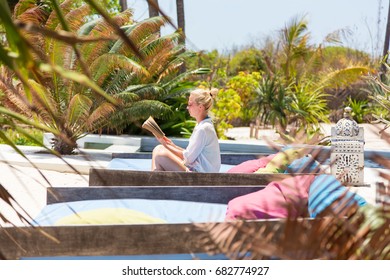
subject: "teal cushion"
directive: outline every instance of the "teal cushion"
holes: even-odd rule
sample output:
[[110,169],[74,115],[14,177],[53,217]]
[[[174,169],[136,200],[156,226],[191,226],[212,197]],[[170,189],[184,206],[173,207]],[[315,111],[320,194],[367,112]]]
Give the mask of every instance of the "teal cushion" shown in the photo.
[[[350,191],[344,186],[332,175],[323,174],[317,176],[310,186],[309,190],[308,203],[308,209],[310,217],[314,218],[328,207],[334,202],[338,199],[341,199],[340,203],[333,205],[333,211],[337,212],[341,210],[340,207],[345,203],[349,205],[354,202],[361,206],[368,204],[365,199],[359,195]],[[347,201],[351,201],[347,203]]]

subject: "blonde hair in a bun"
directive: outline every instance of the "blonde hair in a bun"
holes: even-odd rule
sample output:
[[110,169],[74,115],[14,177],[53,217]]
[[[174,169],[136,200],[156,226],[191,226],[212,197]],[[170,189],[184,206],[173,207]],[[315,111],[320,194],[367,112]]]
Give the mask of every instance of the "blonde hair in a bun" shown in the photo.
[[194,96],[195,98],[195,102],[199,105],[204,105],[206,112],[208,113],[212,107],[215,99],[218,94],[219,90],[217,88],[205,89],[198,88],[198,89],[193,90],[190,94]]

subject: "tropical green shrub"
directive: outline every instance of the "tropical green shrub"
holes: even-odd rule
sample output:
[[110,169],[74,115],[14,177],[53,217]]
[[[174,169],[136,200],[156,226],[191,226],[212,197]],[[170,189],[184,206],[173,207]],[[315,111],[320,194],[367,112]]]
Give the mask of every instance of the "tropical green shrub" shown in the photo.
[[[16,145],[36,146],[40,146],[40,143],[43,143],[43,132],[35,129],[25,129],[23,133],[19,131],[14,129],[9,128],[7,129],[2,130],[2,133],[7,137],[0,138],[0,143],[3,144],[8,144],[8,141],[5,141],[5,139],[9,139],[10,141]],[[30,138],[34,138],[40,142],[35,141]]]
[[212,69],[221,68],[225,68],[227,64],[227,57],[222,56],[224,55],[219,54],[218,50],[213,50],[208,52],[206,51],[201,51],[195,52],[195,55],[185,59],[186,66],[192,69],[200,68],[204,68],[204,67]]
[[251,73],[256,72],[261,72],[265,70],[266,66],[263,58],[262,51],[258,49],[251,47],[253,48],[244,49],[235,53],[229,62],[229,75],[232,76],[237,75],[241,72]]
[[340,46],[328,46],[323,48],[322,52],[323,62],[323,68],[328,69],[326,68],[335,69],[340,69],[348,67],[351,65],[370,65],[371,63],[370,57],[367,53],[357,50],[346,47]]
[[[254,110],[251,105],[252,101],[256,95],[256,90],[258,86],[258,82],[261,76],[260,72],[256,72],[250,73],[240,72],[239,74],[229,79],[226,85],[226,89],[234,91],[240,98],[240,104],[241,108],[240,112],[239,117],[241,121],[241,125],[248,125],[253,119],[255,115]],[[229,93],[230,96],[234,93]]]
[[233,127],[230,123],[241,115],[241,99],[238,93],[233,89],[228,88],[226,89],[221,89],[218,94],[214,105],[212,111],[215,121],[216,129],[219,139],[226,139],[225,134],[226,130]]

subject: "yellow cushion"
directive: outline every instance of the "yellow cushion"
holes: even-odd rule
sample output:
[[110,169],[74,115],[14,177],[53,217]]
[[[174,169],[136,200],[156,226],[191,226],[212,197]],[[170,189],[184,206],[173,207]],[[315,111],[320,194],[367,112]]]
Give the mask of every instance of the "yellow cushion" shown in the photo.
[[55,225],[69,225],[102,224],[139,224],[162,223],[166,223],[166,221],[162,219],[156,218],[141,212],[124,208],[102,208],[98,209],[90,210],[86,211],[82,211],[78,213],[63,217],[56,222]]
[[255,173],[280,173],[285,171],[289,163],[303,156],[304,149],[297,149],[292,148],[282,151],[278,152],[272,160],[263,168],[259,168]]

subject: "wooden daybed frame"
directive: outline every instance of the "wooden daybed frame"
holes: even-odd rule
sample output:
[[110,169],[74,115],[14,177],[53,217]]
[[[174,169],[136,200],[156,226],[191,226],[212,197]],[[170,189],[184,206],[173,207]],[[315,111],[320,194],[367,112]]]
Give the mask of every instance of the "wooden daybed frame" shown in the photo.
[[[59,257],[90,257],[173,254],[190,254],[203,253],[199,246],[199,231],[195,224],[157,224],[135,225],[105,225],[26,227],[8,227],[0,228],[0,258],[9,259]],[[47,204],[68,201],[76,201],[92,199],[128,198],[168,199],[177,199],[202,202],[227,203],[233,197],[262,189],[262,187],[248,186],[225,186],[171,187],[165,186],[143,187],[104,187],[70,188],[66,187],[56,188],[47,188]],[[267,221],[253,221],[258,227],[262,226],[266,223],[276,223],[275,219]]]
[[[100,168],[91,168],[89,172],[89,186],[179,186],[184,185],[188,186],[211,185],[266,185],[272,181],[284,179],[293,175],[289,174],[268,174],[246,173],[205,173],[183,172],[158,172],[114,169]],[[221,153],[221,160],[222,164],[228,164],[235,165],[246,161],[260,158],[269,155],[258,153]],[[112,159],[122,158],[125,159],[151,159],[151,153],[138,153],[112,153]],[[329,155],[327,151],[316,150],[321,154],[315,155],[323,161]],[[294,176],[303,174],[294,174]]]
[[120,170],[100,168],[91,168],[89,172],[89,186],[205,186],[210,185],[214,186],[235,185],[266,185],[271,182],[302,174],[285,174],[281,173],[275,174],[245,173],[206,173],[184,172],[175,172],[171,171],[167,172],[161,171],[146,171]]

